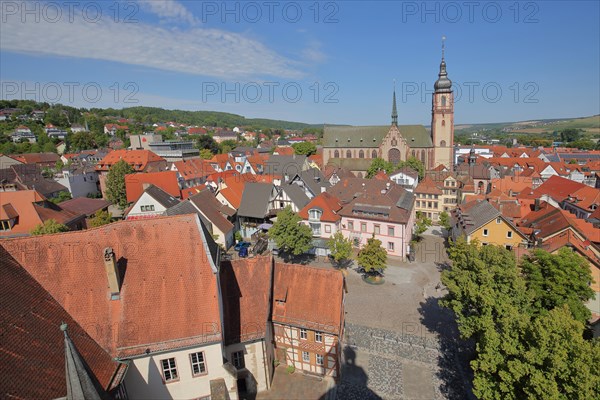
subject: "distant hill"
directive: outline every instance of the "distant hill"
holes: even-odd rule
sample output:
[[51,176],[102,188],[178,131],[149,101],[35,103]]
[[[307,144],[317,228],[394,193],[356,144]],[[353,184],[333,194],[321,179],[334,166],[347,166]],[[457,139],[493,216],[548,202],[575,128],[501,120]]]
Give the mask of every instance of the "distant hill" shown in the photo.
[[133,107],[116,110],[114,109],[93,109],[89,111],[104,116],[117,116],[125,118],[131,118],[144,123],[166,122],[169,121],[191,125],[208,126],[226,126],[232,128],[235,126],[247,126],[261,128],[301,130],[307,128],[322,128],[323,124],[311,124],[299,122],[258,118],[247,118],[240,115],[228,113],[212,111],[196,111],[170,110],[153,107]]
[[586,133],[594,135],[600,133],[600,114],[588,117],[553,119],[533,120],[512,122],[481,124],[462,124],[454,126],[456,134],[466,134],[485,131],[496,130],[501,130],[507,133],[518,133],[522,134],[533,133],[541,133],[557,131],[570,128],[576,128],[583,129]]

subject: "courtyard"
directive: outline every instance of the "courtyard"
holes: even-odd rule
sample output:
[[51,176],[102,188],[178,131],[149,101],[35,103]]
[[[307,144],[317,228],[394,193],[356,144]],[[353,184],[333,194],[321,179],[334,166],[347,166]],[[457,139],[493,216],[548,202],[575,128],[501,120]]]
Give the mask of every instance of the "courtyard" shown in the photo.
[[[438,305],[438,300],[446,293],[440,282],[440,271],[447,266],[448,261],[443,239],[435,229],[430,229],[416,248],[416,260],[410,263],[390,256],[385,274],[385,282],[380,285],[371,285],[364,282],[361,275],[351,267],[346,270],[348,293],[346,297],[346,331],[344,342],[342,377],[336,386],[328,385],[326,391],[321,386],[308,383],[306,396],[298,396],[301,391],[298,378],[288,386],[293,387],[293,392],[279,391],[274,383],[272,394],[280,398],[359,399],[401,399],[406,400],[429,399],[464,399],[472,397],[468,388],[468,366],[464,361],[463,350],[456,340],[458,336],[453,316]],[[331,264],[322,260],[316,260],[312,263],[331,269]],[[275,376],[280,379],[280,388],[285,388],[284,381],[291,378]],[[320,388],[324,392],[319,396],[314,392]]]

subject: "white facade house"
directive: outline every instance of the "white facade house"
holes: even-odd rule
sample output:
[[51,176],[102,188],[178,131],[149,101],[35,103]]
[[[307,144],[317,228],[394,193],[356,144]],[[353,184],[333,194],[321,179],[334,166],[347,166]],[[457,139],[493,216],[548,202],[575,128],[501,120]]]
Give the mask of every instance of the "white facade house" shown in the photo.
[[164,214],[167,209],[178,204],[179,200],[170,195],[154,185],[149,185],[135,203],[131,207],[125,218],[126,220],[149,218],[160,216]]
[[72,170],[65,170],[55,178],[57,182],[68,188],[72,198],[81,197],[86,197],[89,195],[96,195],[100,193],[99,186],[99,177],[97,172],[92,168],[88,169],[70,171]]

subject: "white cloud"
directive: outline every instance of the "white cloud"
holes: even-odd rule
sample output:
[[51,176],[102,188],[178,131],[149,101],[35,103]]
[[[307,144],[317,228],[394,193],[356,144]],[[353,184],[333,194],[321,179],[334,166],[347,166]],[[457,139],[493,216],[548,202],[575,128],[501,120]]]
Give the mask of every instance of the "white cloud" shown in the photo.
[[185,6],[178,2],[173,0],[139,0],[140,5],[145,9],[161,18],[171,21],[179,21],[186,22],[192,25],[198,24],[198,21],[195,17]]
[[321,63],[327,60],[327,56],[321,49],[322,45],[319,41],[315,40],[311,40],[306,48],[302,50],[301,54],[303,58],[303,61],[307,61],[311,63]]
[[[216,29],[192,28],[185,30],[172,29],[141,23],[117,23],[106,17],[95,23],[87,22],[76,14],[72,23],[65,18],[55,23],[50,23],[42,18],[39,23],[32,22],[22,23],[19,15],[9,16],[0,26],[0,50],[5,51],[104,60],[144,66],[163,70],[230,79],[269,77],[293,79],[301,78],[305,74],[299,69],[300,63],[284,57],[269,49],[260,42],[238,34]],[[168,13],[184,16],[189,15],[180,10]]]

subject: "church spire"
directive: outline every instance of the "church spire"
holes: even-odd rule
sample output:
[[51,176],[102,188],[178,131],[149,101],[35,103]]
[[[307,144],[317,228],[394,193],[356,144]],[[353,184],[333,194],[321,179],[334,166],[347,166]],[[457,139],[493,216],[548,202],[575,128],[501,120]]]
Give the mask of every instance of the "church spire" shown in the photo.
[[65,356],[66,383],[67,389],[67,393],[66,400],[84,399],[89,400],[100,400],[107,397],[105,392],[95,378],[88,369],[86,365],[67,332],[67,324],[63,323],[60,327],[64,334]]
[[393,99],[393,104],[392,113],[391,118],[392,116],[392,125],[398,126],[397,125],[397,121],[398,117],[397,112],[396,102],[395,83],[395,78],[394,80]]
[[442,59],[440,64],[440,68],[438,76],[438,80],[435,82],[434,87],[436,93],[451,92],[452,82],[448,77],[446,69],[445,54],[445,41],[446,37],[444,35],[442,38]]

